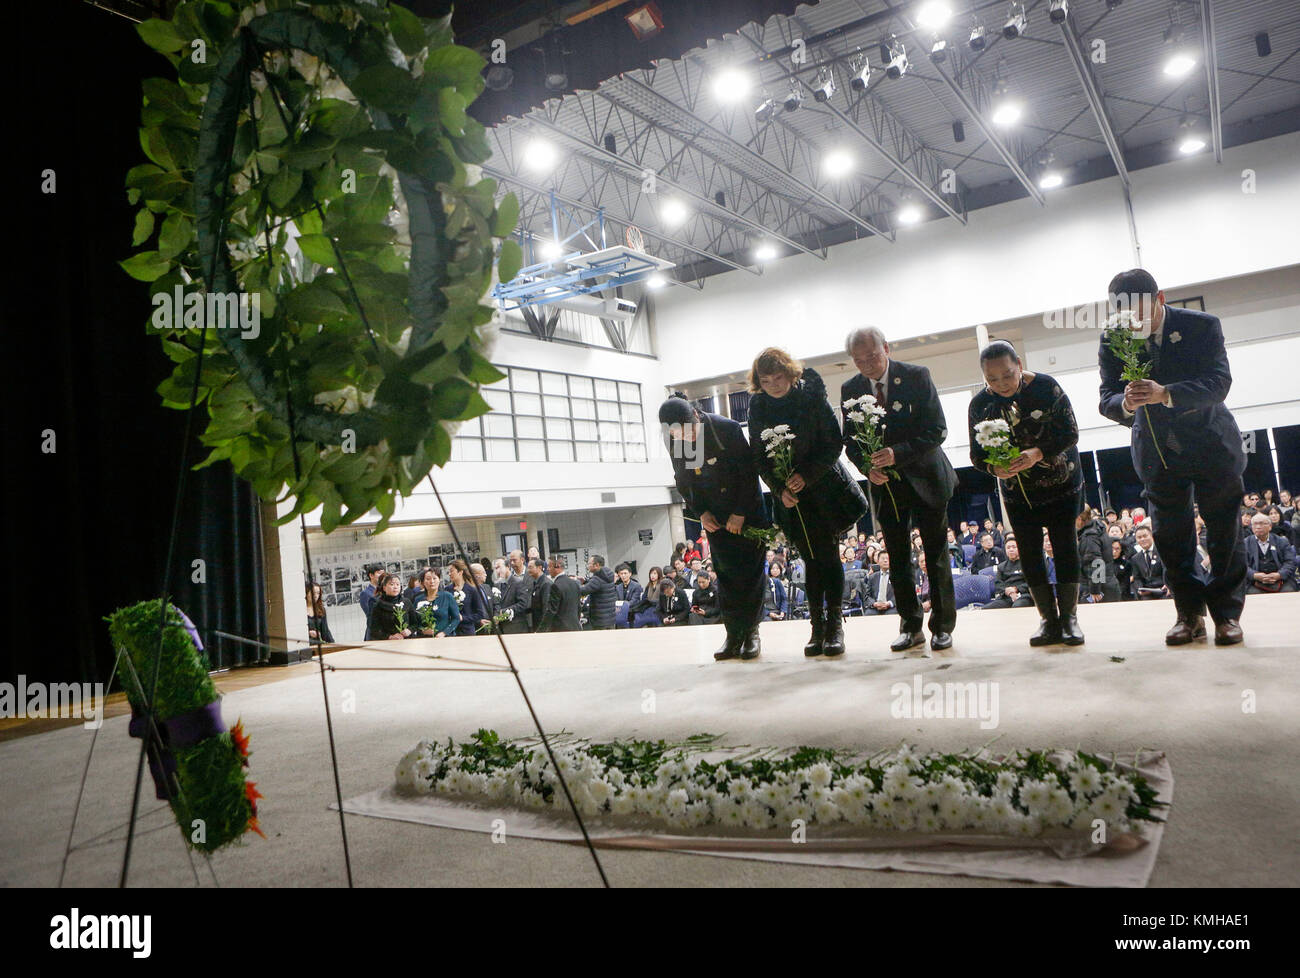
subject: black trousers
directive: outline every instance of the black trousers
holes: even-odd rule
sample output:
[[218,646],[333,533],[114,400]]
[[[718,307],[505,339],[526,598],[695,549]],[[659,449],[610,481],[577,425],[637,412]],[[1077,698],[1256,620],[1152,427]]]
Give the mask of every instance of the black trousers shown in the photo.
[[985,609],[1015,608],[1033,606],[1033,599],[1027,594],[1021,594],[1013,601],[1003,593],[996,596],[989,602],[981,606]]
[[[925,614],[916,592],[916,583],[910,556],[910,532],[914,525],[920,532],[930,579],[931,609],[929,623],[931,633],[952,632],[956,622],[956,609],[951,568],[948,561],[946,507],[934,508],[926,505],[907,484],[900,480],[891,480],[889,487],[893,495],[893,504],[883,486],[875,488],[875,516],[884,534],[886,547],[891,557],[890,575],[902,632],[920,632]],[[895,505],[899,514],[895,518]]]
[[1015,534],[1023,571],[1030,587],[1050,584],[1044,556],[1043,533],[1045,528],[1051,542],[1058,587],[1069,584],[1077,586],[1082,578],[1075,521],[1081,507],[1080,494],[1074,492],[1065,498],[1044,506],[1034,507],[1017,506],[1007,499],[1007,514]]
[[718,591],[721,619],[729,635],[746,634],[760,619],[764,590],[765,549],[762,543],[721,529],[707,534],[713,567],[718,579]]
[[[819,611],[825,606],[837,610],[841,608],[844,585],[844,568],[840,557],[839,540],[840,534],[825,525],[815,512],[806,512],[804,523],[795,510],[788,510],[782,529],[804,559],[806,579],[804,585],[810,615]],[[806,523],[807,533],[803,532]]]
[[[1193,470],[1193,466],[1179,459],[1172,468],[1159,468],[1143,494],[1150,504],[1155,546],[1165,564],[1165,581],[1173,595],[1180,616],[1202,616],[1207,608],[1215,623],[1241,617],[1247,580],[1244,544],[1237,515],[1244,490],[1241,474],[1212,469]],[[1211,571],[1206,573],[1198,558],[1193,506],[1193,493],[1207,532],[1206,548],[1211,562]]]

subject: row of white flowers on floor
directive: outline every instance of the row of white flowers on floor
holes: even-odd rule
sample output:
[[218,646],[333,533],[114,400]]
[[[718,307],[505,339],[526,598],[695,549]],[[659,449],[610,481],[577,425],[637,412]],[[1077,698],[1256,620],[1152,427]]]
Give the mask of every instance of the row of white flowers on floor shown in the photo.
[[[845,822],[874,829],[929,832],[964,831],[1033,837],[1049,829],[1091,830],[1100,819],[1112,834],[1130,831],[1136,821],[1154,820],[1155,792],[1140,775],[1119,771],[1099,758],[1080,752],[1021,752],[1001,761],[963,754],[922,754],[907,744],[886,755],[856,763],[842,763],[834,750],[802,747],[781,757],[711,763],[700,756],[709,739],[701,734],[686,746],[640,741],[605,744],[572,743],[554,747],[556,762],[579,809],[586,815],[641,816],[678,828],[713,825],[760,830],[788,827],[797,818],[808,824]],[[396,765],[396,782],[405,791],[459,796],[538,809],[566,803],[546,752],[534,742],[502,742],[490,731],[482,731],[463,744],[422,741]]]

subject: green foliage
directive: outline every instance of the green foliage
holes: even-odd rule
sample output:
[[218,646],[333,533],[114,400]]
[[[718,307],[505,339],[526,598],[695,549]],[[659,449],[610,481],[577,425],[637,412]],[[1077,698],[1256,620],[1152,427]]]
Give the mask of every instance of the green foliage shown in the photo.
[[[150,79],[143,84],[140,143],[145,160],[126,174],[128,200],[139,207],[131,237],[136,252],[121,263],[126,274],[152,285],[152,292],[248,293],[259,296],[260,329],[156,330],[175,369],[158,388],[165,407],[189,408],[198,346],[204,347],[198,399],[208,412],[205,465],[224,458],[267,500],[293,499],[285,520],[322,505],[328,530],[377,509],[385,526],[396,500],[451,454],[447,423],[487,412],[477,387],[501,378],[483,355],[479,330],[492,316],[484,302],[498,241],[513,233],[520,209],[513,194],[495,202],[496,184],[466,170],[491,155],[483,127],[464,111],[483,89],[481,55],[452,43],[449,17],[427,21],[396,4],[343,0],[310,4],[269,0],[258,10],[252,0],[182,0],[170,20],[150,19],[137,27],[142,40],[170,62],[178,80]],[[516,241],[501,242],[500,278],[514,278],[522,258]],[[410,233],[400,242],[390,219],[397,201],[405,202]],[[300,459],[297,473],[289,437],[292,417]]]

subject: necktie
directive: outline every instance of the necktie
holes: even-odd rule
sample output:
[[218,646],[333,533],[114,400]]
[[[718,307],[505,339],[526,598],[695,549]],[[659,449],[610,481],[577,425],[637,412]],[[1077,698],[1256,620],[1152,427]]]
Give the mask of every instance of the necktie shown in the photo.
[[1158,368],[1159,350],[1160,350],[1159,339],[1154,333],[1146,339],[1146,346],[1147,358],[1151,366],[1151,373],[1154,374]]
[[885,398],[884,391],[884,386],[881,380],[880,381],[875,382],[875,397],[878,404],[883,407]]

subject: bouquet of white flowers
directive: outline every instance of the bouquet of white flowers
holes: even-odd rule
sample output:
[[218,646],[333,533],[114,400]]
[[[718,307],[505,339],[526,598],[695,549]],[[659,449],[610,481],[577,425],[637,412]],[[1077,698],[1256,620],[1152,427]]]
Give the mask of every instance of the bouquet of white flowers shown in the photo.
[[[1145,341],[1140,334],[1142,323],[1129,309],[1112,314],[1107,321],[1104,337],[1107,346],[1123,365],[1121,379],[1128,381],[1147,379],[1151,368],[1151,362],[1141,363],[1138,358],[1145,346]],[[1145,405],[1141,405],[1144,419],[1150,431],[1163,467],[1168,468]]]
[[[865,453],[868,457],[883,448],[884,433],[882,419],[886,412],[873,395],[867,394],[857,398],[852,398],[843,402],[842,407],[846,412],[847,421],[851,427],[850,436],[863,447]],[[899,473],[892,467],[887,467],[881,470],[890,479],[900,479]],[[890,497],[897,521],[899,516],[891,488],[886,481],[884,486]]]
[[[765,453],[772,462],[775,475],[783,487],[794,473],[793,442],[796,436],[790,429],[789,425],[782,424],[771,428],[764,429],[760,436],[763,443]],[[798,503],[794,508],[803,529],[805,538],[809,545],[809,557],[813,556],[811,543]]]
[[[975,425],[975,438],[977,443],[985,452],[986,461],[994,468],[1005,468],[1022,454],[1018,446],[1014,445],[1011,440],[1011,426],[1006,420],[998,418],[979,422]],[[1015,476],[1027,504],[1029,501],[1019,474]]]

